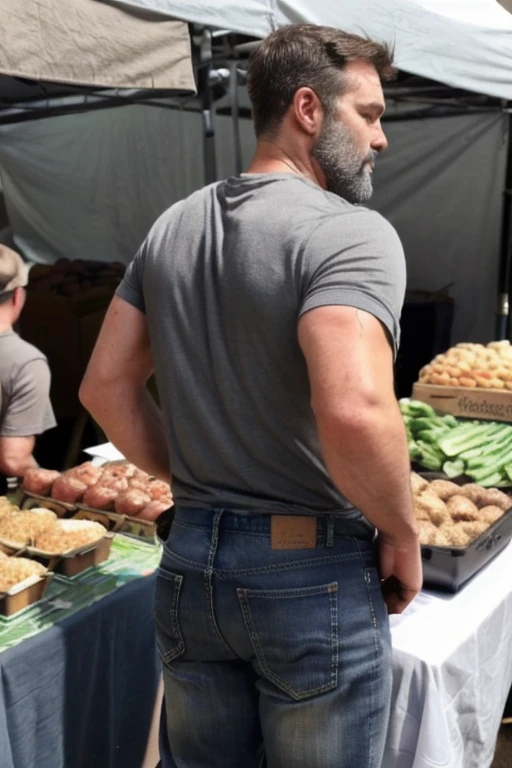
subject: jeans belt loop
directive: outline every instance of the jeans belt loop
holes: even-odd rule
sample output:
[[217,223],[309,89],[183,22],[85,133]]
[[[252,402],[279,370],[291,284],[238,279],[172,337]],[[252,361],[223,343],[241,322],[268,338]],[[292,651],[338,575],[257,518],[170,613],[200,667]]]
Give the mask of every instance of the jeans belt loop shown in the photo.
[[334,543],[334,515],[328,515],[326,518],[326,541],[325,543],[326,547],[333,547]]

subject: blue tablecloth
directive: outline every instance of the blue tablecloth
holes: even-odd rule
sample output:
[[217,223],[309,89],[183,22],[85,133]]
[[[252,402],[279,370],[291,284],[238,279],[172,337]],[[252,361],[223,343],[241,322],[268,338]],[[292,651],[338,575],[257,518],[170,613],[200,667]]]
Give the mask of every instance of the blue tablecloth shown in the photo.
[[95,603],[37,635],[0,654],[0,768],[141,768],[146,745],[159,676],[159,665],[155,648],[152,602],[155,578],[153,574],[128,583]]

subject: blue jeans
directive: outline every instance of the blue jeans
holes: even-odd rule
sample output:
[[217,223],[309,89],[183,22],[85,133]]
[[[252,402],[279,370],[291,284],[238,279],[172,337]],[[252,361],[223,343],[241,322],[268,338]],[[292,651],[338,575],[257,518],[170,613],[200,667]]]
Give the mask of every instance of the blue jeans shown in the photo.
[[247,515],[230,511],[177,508],[160,566],[155,593],[155,612],[158,648],[163,664],[165,695],[164,725],[161,751],[163,768],[258,768],[263,744],[269,768],[380,768],[388,719],[391,684],[391,647],[388,619],[375,563],[374,546],[369,533],[350,534],[351,523],[330,515],[317,519],[317,547],[298,550],[272,550],[270,544],[270,515]]

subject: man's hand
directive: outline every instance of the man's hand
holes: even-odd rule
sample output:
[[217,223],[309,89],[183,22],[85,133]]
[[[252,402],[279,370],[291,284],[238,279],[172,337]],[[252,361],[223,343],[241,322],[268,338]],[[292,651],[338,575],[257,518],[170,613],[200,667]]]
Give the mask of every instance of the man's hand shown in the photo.
[[391,541],[384,535],[379,535],[379,557],[380,573],[382,581],[382,590],[389,614],[401,614],[417,595],[421,589],[423,580],[420,543],[418,537],[411,537],[410,541],[399,544]]

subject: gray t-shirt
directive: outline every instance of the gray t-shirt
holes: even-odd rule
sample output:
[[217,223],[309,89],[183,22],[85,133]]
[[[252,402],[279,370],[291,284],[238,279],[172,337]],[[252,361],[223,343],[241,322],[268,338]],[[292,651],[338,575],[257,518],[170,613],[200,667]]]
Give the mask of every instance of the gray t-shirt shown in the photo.
[[313,412],[306,364],[297,340],[297,321],[303,313],[323,305],[348,305],[372,313],[387,329],[396,351],[399,341],[399,320],[405,289],[405,260],[396,231],[377,213],[350,204],[301,177],[288,174],[247,174],[211,185],[172,206],[157,221],[127,271],[117,293],[124,300],[146,313],[159,393],[168,437],[174,497],[176,504],[222,506],[265,511],[318,514],[344,510],[358,516],[332,483],[322,460]]
[[56,424],[49,396],[50,382],[50,373],[46,357],[36,348],[22,339],[13,331],[0,334],[0,437],[25,437],[38,435],[55,426]]

